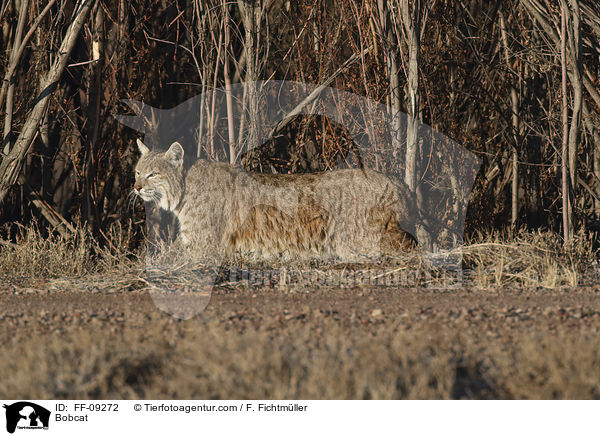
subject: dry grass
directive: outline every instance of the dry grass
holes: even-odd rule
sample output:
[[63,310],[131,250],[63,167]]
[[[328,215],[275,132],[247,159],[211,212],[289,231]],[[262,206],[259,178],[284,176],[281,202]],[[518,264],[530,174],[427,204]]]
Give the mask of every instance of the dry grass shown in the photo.
[[[415,322],[401,321],[400,314],[390,314],[386,321],[357,321],[352,313],[344,317],[314,317],[309,309],[304,317],[287,322],[266,315],[257,322],[226,323],[210,311],[193,320],[181,323],[165,315],[140,314],[140,322],[125,317],[120,322],[98,319],[86,327],[78,326],[66,307],[69,323],[57,318],[54,332],[35,334],[32,324],[17,323],[0,349],[3,356],[11,356],[0,361],[0,396],[7,398],[205,398],[212,399],[255,398],[352,399],[425,398],[600,398],[600,339],[592,320],[583,331],[562,322],[546,325],[548,317],[528,328],[500,320],[496,330],[490,330],[486,314],[474,325],[413,314]],[[466,284],[482,287],[542,287],[575,286],[584,282],[596,259],[590,241],[580,237],[571,247],[563,248],[559,239],[548,234],[536,233],[509,238],[500,234],[480,236],[463,248],[464,262],[470,269]],[[82,231],[69,238],[54,236],[44,239],[36,229],[24,229],[16,247],[3,247],[0,253],[0,277],[48,277],[44,290],[68,276],[78,277],[77,282],[93,281],[101,292],[124,289],[136,280],[144,282],[143,269],[147,258],[133,258],[120,248],[119,232],[112,236],[112,243],[102,249]],[[185,269],[185,257],[148,257],[149,264],[170,263]],[[283,293],[271,287],[264,305],[280,306]],[[425,268],[415,259],[413,264],[395,263],[395,269]],[[63,289],[73,289],[73,281],[65,279]],[[311,268],[324,272],[327,265],[313,264]],[[98,277],[112,275],[104,287]],[[339,270],[353,267],[346,265],[333,265]]]
[[598,279],[597,274],[597,254],[594,249],[592,240],[584,234],[578,234],[569,246],[564,246],[561,238],[555,234],[544,232],[520,233],[512,237],[499,231],[489,234],[479,234],[470,239],[462,249],[464,263],[469,271],[468,277],[478,288],[500,288],[506,286],[532,288],[555,288],[563,286],[573,287],[584,284],[589,284]]
[[80,229],[70,237],[64,237],[58,234],[52,234],[47,237],[43,237],[37,226],[21,229],[15,245],[4,246],[0,252],[0,275],[26,277],[34,276],[47,277],[68,276],[85,274],[96,268],[91,255],[91,251],[94,244],[84,231]]
[[128,247],[127,234],[120,229],[114,228],[107,236],[107,243],[102,247],[83,227],[77,227],[74,232],[67,236],[55,233],[45,236],[36,224],[25,228],[20,228],[16,237],[16,243],[4,243],[0,248],[0,277],[12,279],[20,278],[31,279],[42,279],[72,277],[80,277],[97,273],[114,273],[124,269],[139,268],[139,259],[137,255],[128,251],[124,247]]
[[[20,230],[16,244],[4,245],[0,248],[0,276],[13,280],[17,278],[49,278],[82,277],[92,274],[109,274],[132,283],[144,279],[144,269],[149,268],[156,273],[162,271],[166,277],[175,273],[188,285],[193,287],[193,281],[207,275],[202,271],[227,271],[231,270],[277,271],[275,282],[266,285],[278,284],[279,287],[310,286],[315,283],[292,283],[286,270],[312,274],[313,280],[318,282],[320,277],[332,278],[336,274],[343,280],[353,279],[359,272],[375,281],[405,287],[421,287],[425,286],[444,287],[455,284],[454,277],[442,269],[437,270],[416,253],[404,257],[379,259],[363,264],[336,264],[328,262],[289,262],[285,264],[263,264],[242,259],[229,260],[224,263],[192,258],[177,245],[156,247],[146,252],[132,253],[123,248],[128,246],[128,235],[117,228],[106,237],[107,242],[102,248],[82,227],[69,237],[53,234],[45,238],[35,225]],[[582,234],[577,235],[572,244],[565,248],[559,236],[547,232],[521,233],[514,236],[499,232],[488,234],[477,234],[458,250],[462,253],[464,274],[462,284],[483,289],[509,287],[536,288],[553,288],[593,284],[600,279],[597,254],[590,239]],[[124,288],[128,284],[122,283],[117,287]]]
[[59,336],[35,337],[29,340],[18,338],[2,350],[4,356],[20,356],[20,359],[2,359],[0,373],[4,381],[0,386],[0,396],[7,398],[28,398],[101,399],[118,398],[291,399],[349,399],[548,398],[600,399],[600,339],[571,333],[558,334],[555,338],[537,333],[523,334],[508,348],[503,340],[490,340],[427,322],[410,329],[389,323],[373,331],[343,328],[332,321],[325,323],[320,333],[307,323],[276,331],[263,327],[238,331],[226,328],[213,321],[206,321],[193,326],[157,325],[146,331],[129,330],[117,336],[73,329]]

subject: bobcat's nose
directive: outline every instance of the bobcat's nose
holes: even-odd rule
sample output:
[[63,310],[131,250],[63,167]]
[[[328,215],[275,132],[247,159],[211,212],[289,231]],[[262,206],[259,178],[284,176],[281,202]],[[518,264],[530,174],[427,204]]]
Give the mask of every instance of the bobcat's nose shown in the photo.
[[141,185],[139,183],[135,183],[134,185],[134,189],[135,191],[139,191],[141,189]]

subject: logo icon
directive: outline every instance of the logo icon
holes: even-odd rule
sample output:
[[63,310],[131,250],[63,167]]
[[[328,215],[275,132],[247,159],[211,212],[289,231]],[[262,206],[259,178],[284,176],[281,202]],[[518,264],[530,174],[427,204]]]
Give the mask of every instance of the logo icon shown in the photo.
[[43,407],[31,402],[22,401],[7,405],[2,405],[6,410],[6,428],[9,433],[14,433],[17,428],[22,429],[48,429],[50,416],[50,411]]

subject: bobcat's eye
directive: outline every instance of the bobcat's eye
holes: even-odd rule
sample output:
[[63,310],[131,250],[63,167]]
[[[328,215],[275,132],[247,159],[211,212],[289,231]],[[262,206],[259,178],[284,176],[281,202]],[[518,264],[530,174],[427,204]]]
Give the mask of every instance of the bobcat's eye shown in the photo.
[[153,178],[159,175],[159,173],[155,172],[151,172],[147,174],[146,178]]
[[140,175],[140,172],[137,170],[135,170],[135,175],[136,177]]

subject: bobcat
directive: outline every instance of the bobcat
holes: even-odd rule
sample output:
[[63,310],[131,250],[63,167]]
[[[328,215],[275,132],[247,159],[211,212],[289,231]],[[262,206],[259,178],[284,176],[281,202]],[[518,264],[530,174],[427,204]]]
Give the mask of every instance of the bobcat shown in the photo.
[[241,254],[260,260],[279,259],[336,259],[346,261],[360,261],[384,254],[403,253],[411,250],[415,245],[413,237],[399,225],[410,223],[411,196],[406,187],[377,172],[367,169],[343,169],[319,173],[282,175],[249,173],[228,164],[198,160],[188,170],[184,170],[184,149],[177,141],[165,152],[152,151],[138,139],[137,143],[141,156],[136,166],[134,192],[146,202],[153,202],[160,208],[174,213],[179,223],[179,238],[185,247],[203,255],[220,257]]

